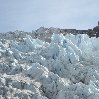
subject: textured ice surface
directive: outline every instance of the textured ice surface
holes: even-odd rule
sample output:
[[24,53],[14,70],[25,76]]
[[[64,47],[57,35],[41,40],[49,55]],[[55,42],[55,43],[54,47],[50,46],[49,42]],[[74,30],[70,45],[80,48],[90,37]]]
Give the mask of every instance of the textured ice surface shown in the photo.
[[99,99],[99,38],[89,38],[87,35],[83,34],[76,35],[68,34],[64,36],[61,34],[53,34],[51,38],[51,43],[45,42],[40,40],[36,38],[36,39],[32,38],[30,35],[22,36],[23,34],[19,33],[21,36],[17,37],[11,36],[9,33],[4,36],[0,37],[0,99]]

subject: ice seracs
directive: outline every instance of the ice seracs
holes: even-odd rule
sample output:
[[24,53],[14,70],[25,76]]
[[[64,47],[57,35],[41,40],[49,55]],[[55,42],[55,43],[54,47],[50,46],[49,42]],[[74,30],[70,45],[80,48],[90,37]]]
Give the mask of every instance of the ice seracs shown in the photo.
[[[22,32],[16,31],[16,34],[6,34],[1,37],[0,38],[0,98],[14,99],[18,98],[19,99],[68,99],[98,99],[99,97],[99,38],[89,38],[87,35],[83,34],[74,35],[70,34],[65,35],[61,34],[53,33],[52,37],[50,39],[51,42],[46,42],[41,40],[37,38],[33,38],[33,35],[36,34]],[[39,32],[43,31],[43,27]]]

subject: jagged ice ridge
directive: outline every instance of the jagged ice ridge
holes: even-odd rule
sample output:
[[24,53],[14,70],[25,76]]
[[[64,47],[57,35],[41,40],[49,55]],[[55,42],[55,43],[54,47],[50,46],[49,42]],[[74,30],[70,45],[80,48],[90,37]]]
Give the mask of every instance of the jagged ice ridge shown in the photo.
[[[10,36],[11,37],[8,36],[7,39],[0,37],[0,99],[99,99],[99,38],[94,38],[96,37],[90,38],[84,34],[80,34],[76,35],[68,34],[64,37],[63,34],[59,34],[53,33],[50,43],[40,40],[37,37],[36,39],[32,38],[29,34],[20,39],[21,40],[17,39],[17,40]],[[6,36],[9,35],[10,34],[6,34]]]

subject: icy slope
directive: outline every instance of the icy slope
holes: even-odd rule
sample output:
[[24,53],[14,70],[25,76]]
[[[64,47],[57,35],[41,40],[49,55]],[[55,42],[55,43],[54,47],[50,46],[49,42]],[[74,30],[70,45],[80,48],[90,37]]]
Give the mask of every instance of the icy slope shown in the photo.
[[20,39],[21,40],[12,38],[14,37],[8,36],[4,37],[0,37],[0,99],[99,99],[99,38],[90,38],[86,35],[75,35],[69,34],[65,36],[61,34],[53,34],[51,38],[51,43],[45,42],[38,39],[34,39],[29,35],[27,35]]

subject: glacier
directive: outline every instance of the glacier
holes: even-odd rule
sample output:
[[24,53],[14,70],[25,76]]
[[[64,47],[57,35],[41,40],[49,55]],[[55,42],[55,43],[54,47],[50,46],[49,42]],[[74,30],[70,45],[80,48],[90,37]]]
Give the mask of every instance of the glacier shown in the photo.
[[21,35],[19,36],[11,36],[15,34],[11,34],[7,33],[0,37],[0,99],[99,99],[99,38],[94,38],[96,37],[89,38],[88,35],[84,34],[79,34],[77,35],[69,34],[66,35],[54,33],[53,34],[51,38],[51,42],[47,42],[39,39],[40,38],[33,38],[29,33],[25,35],[25,33],[21,34],[20,32],[16,32]]

